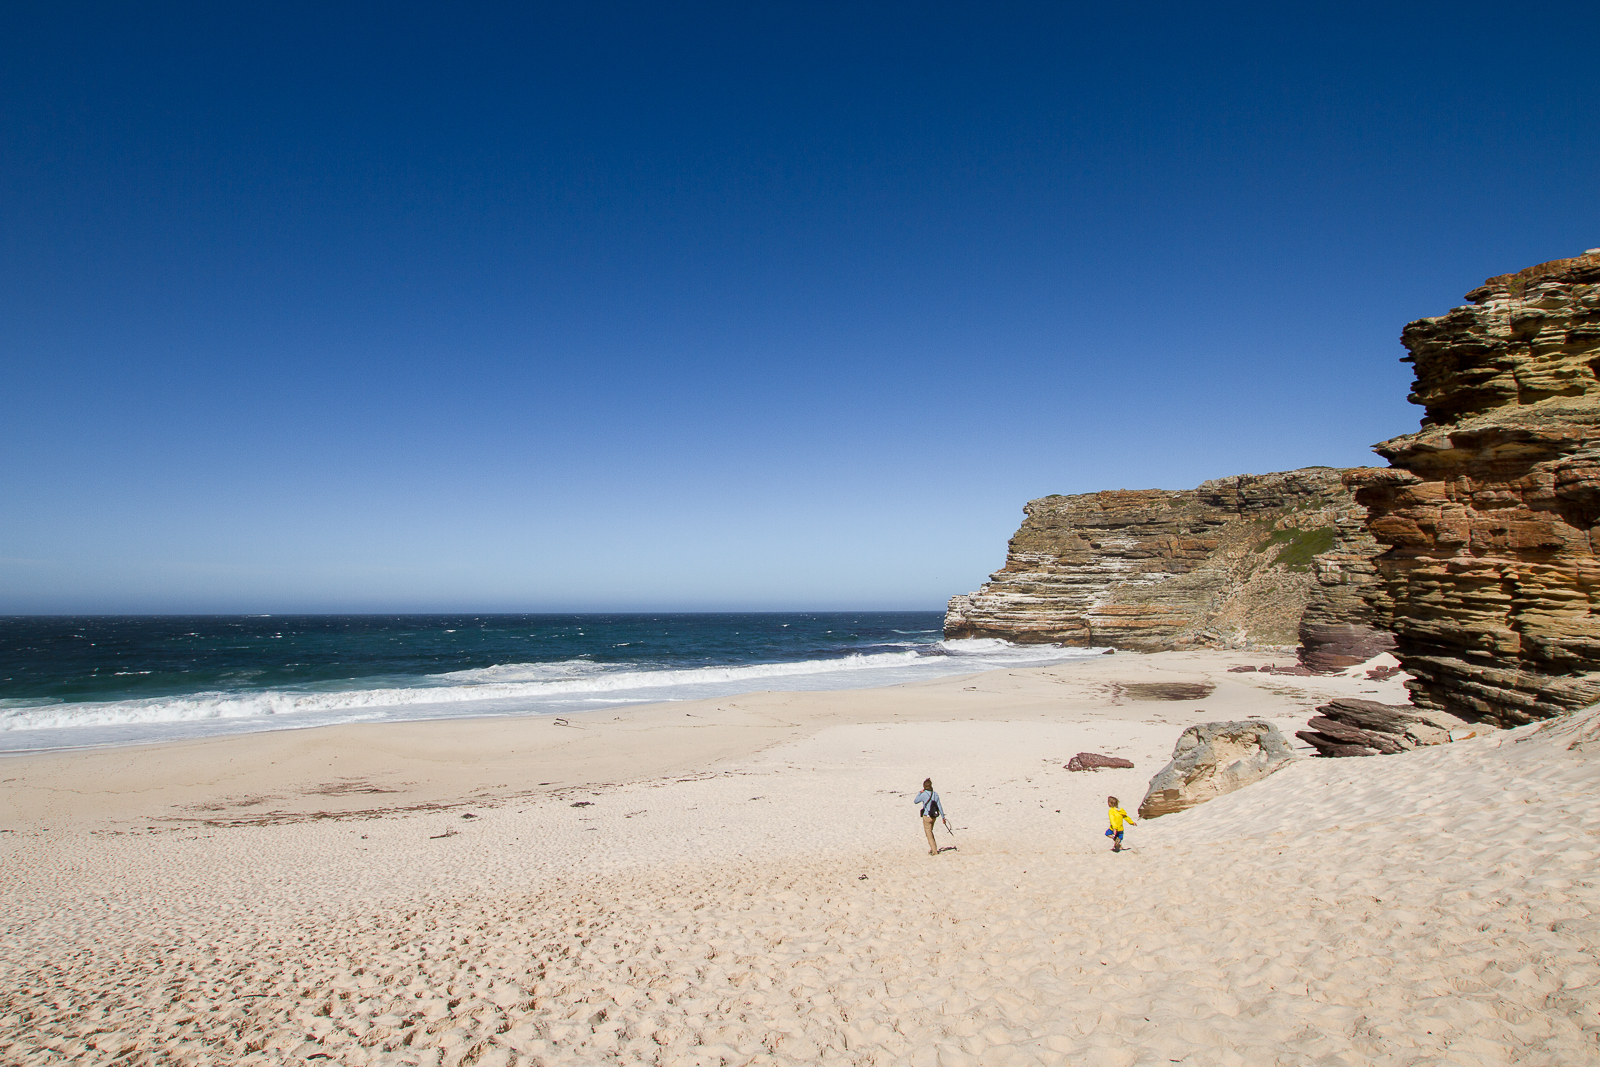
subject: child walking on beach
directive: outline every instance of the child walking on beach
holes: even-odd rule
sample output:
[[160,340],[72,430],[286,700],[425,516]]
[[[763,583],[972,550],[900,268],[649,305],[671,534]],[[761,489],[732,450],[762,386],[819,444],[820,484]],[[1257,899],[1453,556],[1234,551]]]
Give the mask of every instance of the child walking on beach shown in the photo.
[[[934,834],[934,823],[945,814],[938,795],[932,788],[931,778],[924,781],[922,791],[917,794],[914,801],[919,807],[929,848],[929,855],[938,855],[939,851]],[[949,825],[946,819],[947,831]]]
[[1112,851],[1117,852],[1123,851],[1124,825],[1137,825],[1119,805],[1118,798],[1109,795],[1107,799],[1109,822],[1110,826],[1106,835],[1113,837],[1114,842]]

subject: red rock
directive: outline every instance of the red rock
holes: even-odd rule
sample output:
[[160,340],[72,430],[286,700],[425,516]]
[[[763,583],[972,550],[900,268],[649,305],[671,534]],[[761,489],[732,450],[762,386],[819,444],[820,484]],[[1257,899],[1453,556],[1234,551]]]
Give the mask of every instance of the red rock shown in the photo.
[[1456,730],[1468,725],[1462,720],[1441,711],[1405,705],[1389,705],[1357,698],[1340,697],[1318,708],[1319,714],[1309,721],[1310,730],[1296,735],[1317,747],[1321,756],[1392,754],[1420,746],[1448,743]]
[[1402,742],[1398,736],[1360,728],[1323,716],[1315,716],[1307,724],[1313,730],[1343,744],[1363,746],[1385,754],[1393,754],[1415,746]]
[[1132,762],[1123,758],[1084,752],[1080,752],[1069,760],[1064,766],[1067,771],[1089,771],[1103,768],[1122,769],[1129,769],[1135,767]]

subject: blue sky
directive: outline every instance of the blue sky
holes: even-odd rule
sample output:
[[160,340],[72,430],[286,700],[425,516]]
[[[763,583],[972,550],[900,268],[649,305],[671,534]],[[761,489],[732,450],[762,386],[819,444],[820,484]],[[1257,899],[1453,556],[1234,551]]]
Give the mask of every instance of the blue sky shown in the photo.
[[1106,488],[1187,487],[1227,474],[1373,462],[1369,445],[1418,426],[1397,334],[1407,320],[1446,311],[1485,277],[1600,246],[1600,19],[1593,5],[1543,5],[1525,19],[1499,5],[621,4],[275,5],[10,4],[0,20],[0,612],[936,608],[999,566],[1026,499]]

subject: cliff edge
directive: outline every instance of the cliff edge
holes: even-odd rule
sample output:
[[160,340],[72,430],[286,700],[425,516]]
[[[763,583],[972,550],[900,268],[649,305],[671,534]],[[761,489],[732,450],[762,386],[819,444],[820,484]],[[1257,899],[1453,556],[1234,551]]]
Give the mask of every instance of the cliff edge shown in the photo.
[[1369,529],[1386,550],[1375,560],[1384,581],[1365,590],[1374,613],[1391,616],[1414,704],[1511,726],[1600,701],[1600,571],[1595,545],[1600,489],[1600,249],[1493,278],[1465,296],[1470,305],[1408,324],[1401,336],[1417,375],[1410,400],[1426,409],[1421,429],[1374,446],[1391,467],[1351,471],[1345,478],[1369,513]]
[[995,637],[1021,643],[1054,643],[1148,651],[1178,648],[1302,644],[1302,660],[1316,669],[1335,669],[1365,660],[1391,646],[1381,601],[1369,602],[1360,591],[1377,577],[1370,561],[1381,549],[1365,530],[1365,516],[1336,468],[1315,467],[1286,472],[1215,479],[1192,490],[1118,490],[1038,499],[1026,504],[1024,522],[1009,543],[1005,566],[976,592],[951,598],[945,622],[946,638]]

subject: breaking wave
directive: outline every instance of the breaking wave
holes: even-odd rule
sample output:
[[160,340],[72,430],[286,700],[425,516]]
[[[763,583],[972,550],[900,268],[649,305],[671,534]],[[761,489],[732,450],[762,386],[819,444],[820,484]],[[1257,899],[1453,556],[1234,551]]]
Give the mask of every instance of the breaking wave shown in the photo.
[[[633,662],[605,662],[589,656],[533,662],[510,662],[431,674],[399,674],[251,688],[239,672],[229,672],[243,684],[175,694],[92,701],[46,697],[0,700],[0,750],[19,751],[62,746],[114,744],[359,722],[556,713],[642,703],[729,697],[760,690],[840,690],[883,686],[1007,667],[1034,666],[1097,655],[1100,649],[1068,649],[1052,645],[1014,645],[999,639],[919,640],[912,638],[857,645],[859,651],[776,662],[688,665],[652,661],[648,654]],[[735,647],[727,653],[734,659],[743,651]]]

